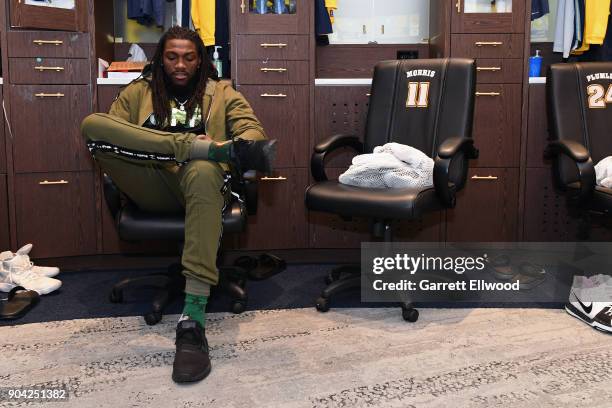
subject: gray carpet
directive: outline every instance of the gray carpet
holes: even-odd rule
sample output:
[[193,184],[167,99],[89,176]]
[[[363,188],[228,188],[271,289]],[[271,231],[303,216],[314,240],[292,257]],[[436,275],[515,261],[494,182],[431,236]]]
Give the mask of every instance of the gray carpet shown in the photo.
[[556,407],[610,407],[612,399],[612,336],[595,331],[560,310],[514,309],[422,309],[419,321],[413,325],[403,322],[398,309],[337,309],[323,314],[309,309],[254,311],[236,315],[223,313],[209,314],[207,329],[214,369],[207,379],[194,385],[178,386],[170,380],[176,316],[166,316],[158,326],[148,327],[137,317],[92,319],[30,324],[0,328],[0,386],[68,386],[70,401],[46,405],[61,407],[210,407],[227,408],[250,407]]

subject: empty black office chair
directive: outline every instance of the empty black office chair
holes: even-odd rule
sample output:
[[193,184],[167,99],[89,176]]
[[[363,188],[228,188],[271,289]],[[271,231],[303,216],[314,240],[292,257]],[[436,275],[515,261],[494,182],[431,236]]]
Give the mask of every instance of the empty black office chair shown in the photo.
[[[415,59],[414,60],[384,61],[377,64],[374,73],[364,141],[353,135],[335,135],[315,146],[311,161],[311,171],[316,182],[306,189],[306,206],[312,210],[332,213],[345,217],[358,216],[373,219],[373,235],[391,242],[391,225],[393,221],[418,219],[427,212],[454,207],[456,194],[466,183],[469,159],[476,158],[478,153],[471,138],[475,89],[475,65],[472,59]],[[324,160],[327,154],[341,147],[351,147],[358,153],[371,153],[374,147],[389,142],[395,142],[412,146],[426,153],[435,160],[434,175],[434,187],[423,189],[375,189],[355,187],[328,180],[324,168]],[[359,267],[343,267],[332,270],[327,280],[328,284],[316,304],[318,311],[328,311],[330,297],[341,290],[360,287]],[[418,312],[409,301],[402,304],[403,318],[409,321],[418,320]]]
[[553,180],[556,188],[566,195],[569,205],[581,211],[587,229],[591,214],[609,215],[612,205],[612,189],[596,185],[594,164],[608,156],[612,156],[612,62],[591,62],[587,63],[565,63],[551,65],[547,80],[547,100],[549,119],[549,142],[544,156],[552,159]]
[[[157,214],[142,211],[126,196],[120,192],[109,176],[104,175],[104,196],[117,227],[119,236],[122,240],[129,241],[154,240],[174,240],[181,246],[184,238],[184,214]],[[114,285],[110,295],[110,300],[115,303],[123,301],[123,290],[135,286],[151,286],[158,289],[152,303],[152,310],[144,316],[146,323],[152,325],[160,321],[165,306],[183,294],[185,283],[180,262],[169,266],[167,272],[139,277],[125,279]],[[257,206],[257,191],[253,171],[242,177],[233,177],[232,189],[238,196],[233,195],[223,214],[223,234],[241,232],[245,230],[247,214],[255,214]],[[238,266],[220,266],[220,279],[219,286],[225,289],[234,298],[231,308],[234,313],[240,313],[245,309],[248,298],[246,289],[247,271]]]

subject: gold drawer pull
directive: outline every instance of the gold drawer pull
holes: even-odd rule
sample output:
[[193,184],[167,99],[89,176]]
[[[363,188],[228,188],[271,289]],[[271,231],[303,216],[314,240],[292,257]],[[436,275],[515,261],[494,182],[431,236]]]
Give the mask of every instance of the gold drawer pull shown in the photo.
[[242,15],[243,13],[244,15],[246,6],[245,4],[245,0],[241,0],[241,4],[240,6]]
[[260,94],[261,97],[269,97],[284,98],[288,96],[285,94],[280,93],[278,94],[273,94],[263,93],[265,94]]
[[51,181],[45,180],[38,183],[40,185],[56,185],[65,184],[69,184],[69,182],[65,180],[61,179],[63,180],[53,181]]
[[286,181],[287,179],[287,178],[282,176],[274,177],[269,177],[265,176],[260,178],[261,181]]
[[491,176],[493,175],[485,176],[481,176],[475,175],[471,177],[471,179],[476,180],[496,180],[499,178],[496,176]]
[[456,4],[457,12],[460,13],[461,13],[461,0],[457,0]]
[[368,97],[372,96],[371,95],[371,93],[366,93],[365,95]]
[[58,98],[66,96],[62,93],[36,93],[35,96],[38,97],[44,98],[47,97],[56,97]]
[[58,46],[64,43],[63,42],[62,40],[33,40],[33,43],[37,45],[54,45]]
[[476,92],[475,95],[478,96],[498,96],[502,93],[498,92]]
[[491,46],[495,47],[499,45],[499,46],[503,45],[503,42],[475,42],[475,45],[479,47],[486,46]]
[[54,71],[59,72],[64,70],[66,68],[62,67],[53,67],[39,66],[35,66],[34,69],[40,71],[40,72],[47,71]]
[[260,68],[260,71],[265,72],[276,72],[280,73],[285,72],[288,70],[285,68]]
[[260,46],[264,48],[272,48],[274,47],[279,48],[283,48],[287,46],[287,44],[283,43],[261,43]]
[[501,67],[477,67],[477,71],[500,71],[501,69]]

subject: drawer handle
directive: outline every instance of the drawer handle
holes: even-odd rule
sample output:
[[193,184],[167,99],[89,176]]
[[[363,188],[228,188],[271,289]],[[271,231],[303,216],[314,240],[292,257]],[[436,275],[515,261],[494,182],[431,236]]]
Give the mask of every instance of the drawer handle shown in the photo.
[[500,71],[501,69],[501,67],[477,67],[477,71]]
[[63,42],[62,40],[33,40],[33,43],[37,45],[54,45],[58,46],[64,43]]
[[244,15],[246,6],[245,4],[245,0],[241,0],[241,4],[240,6],[242,15],[243,13]]
[[47,71],[54,71],[59,72],[64,70],[66,68],[62,67],[53,67],[39,66],[35,66],[34,69],[40,71],[40,72]]
[[261,42],[260,47],[267,48],[283,48],[287,46],[287,44],[285,43],[262,43]]
[[456,4],[457,12],[457,13],[461,13],[461,0],[457,0]]
[[475,95],[478,96],[500,96],[501,93],[499,92],[476,92]]
[[288,70],[285,68],[260,68],[260,71],[265,72],[276,72],[280,73],[285,72]]
[[371,93],[366,93],[365,95],[368,97],[372,96],[371,95]]
[[38,183],[40,185],[56,185],[65,184],[69,184],[69,182],[65,180],[61,179],[63,180],[53,181],[51,181],[45,180]]
[[503,45],[503,42],[482,42],[478,41],[480,42],[475,42],[475,45],[479,47],[486,46],[491,46],[495,47]]
[[265,176],[260,178],[261,181],[286,181],[287,179],[287,178],[282,176],[274,177],[269,177]]
[[481,176],[475,175],[471,177],[471,179],[476,180],[498,180],[498,178],[499,177],[490,175],[488,176]]
[[58,98],[66,96],[62,93],[36,93],[35,96],[38,97],[42,98],[51,97],[56,97]]
[[265,94],[260,94],[261,97],[269,97],[284,98],[288,96],[285,94],[280,93],[278,94],[273,94],[263,93]]

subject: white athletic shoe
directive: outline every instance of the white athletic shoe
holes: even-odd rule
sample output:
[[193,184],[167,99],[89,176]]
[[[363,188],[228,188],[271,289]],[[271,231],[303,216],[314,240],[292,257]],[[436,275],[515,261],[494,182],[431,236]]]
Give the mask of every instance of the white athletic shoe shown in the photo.
[[601,302],[599,301],[586,301],[579,298],[573,289],[570,294],[569,301],[565,307],[566,311],[571,315],[581,320],[596,329],[602,331],[609,333],[612,333],[612,301]]
[[34,272],[31,263],[23,267],[21,259],[14,257],[11,259],[0,262],[0,291],[7,292],[17,286],[21,286],[28,290],[33,290],[42,295],[50,293],[61,287],[62,282],[56,279],[42,276]]
[[22,248],[18,249],[16,253],[10,251],[0,252],[0,262],[9,260],[13,258],[17,258],[16,263],[26,268],[31,264],[33,272],[41,276],[49,277],[53,277],[59,274],[60,269],[56,267],[38,266],[33,265],[28,255],[32,249],[33,245],[31,244],[25,244]]

